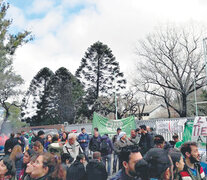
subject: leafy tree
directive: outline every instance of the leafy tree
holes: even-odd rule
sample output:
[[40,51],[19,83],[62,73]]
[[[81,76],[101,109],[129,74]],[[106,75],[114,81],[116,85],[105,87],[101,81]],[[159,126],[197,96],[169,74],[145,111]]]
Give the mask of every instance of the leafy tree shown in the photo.
[[23,100],[24,107],[22,109],[22,120],[26,121],[31,124],[29,125],[34,125],[45,124],[48,120],[48,116],[46,116],[47,109],[48,105],[49,96],[49,92],[47,92],[48,88],[48,84],[51,78],[54,74],[49,68],[45,67],[41,69],[33,79],[30,84],[29,90],[27,91],[26,95]]
[[[17,103],[14,98],[18,96],[21,92],[18,88],[23,82],[23,80],[20,75],[15,74],[15,73],[12,66],[13,62],[13,56],[17,48],[26,43],[32,39],[33,38],[29,37],[30,32],[26,31],[17,33],[18,34],[10,34],[8,31],[10,26],[12,22],[13,21],[5,18],[9,5],[4,3],[1,0],[0,5],[0,103],[3,108],[4,108],[5,112],[5,116],[1,127],[1,131],[5,130],[4,126],[9,117],[10,113],[10,109],[13,105],[17,106]],[[7,102],[9,99],[12,101],[9,105]]]
[[166,104],[168,111],[170,117],[169,109],[171,108],[175,111],[182,117],[186,117],[187,113],[187,99],[190,94],[194,91],[194,79],[195,81],[196,89],[199,89],[204,86],[205,82],[205,76],[204,71],[205,65],[201,62],[202,56],[202,50],[200,45],[202,36],[201,34],[197,34],[195,30],[189,27],[185,28],[176,28],[172,26],[165,29],[158,30],[154,33],[147,36],[145,40],[141,41],[138,48],[137,47],[139,58],[139,65],[137,68],[139,75],[134,84],[140,92],[144,92],[148,94],[162,98]]
[[76,72],[76,76],[83,84],[85,88],[86,92],[85,100],[89,106],[92,111],[97,110],[98,107],[94,105],[99,97],[108,96],[112,95],[114,91],[115,84],[116,82],[116,88],[117,92],[121,89],[125,88],[126,81],[123,77],[124,75],[120,70],[119,64],[116,60],[110,48],[106,45],[101,42],[98,41],[89,47],[83,58],[82,58],[80,67],[78,68]]

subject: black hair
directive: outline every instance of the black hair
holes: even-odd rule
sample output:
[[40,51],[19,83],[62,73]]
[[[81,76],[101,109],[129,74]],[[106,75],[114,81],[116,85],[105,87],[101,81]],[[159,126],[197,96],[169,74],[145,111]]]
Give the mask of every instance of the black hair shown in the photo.
[[163,144],[164,140],[165,141],[163,136],[161,135],[155,135],[154,138],[154,144],[156,145]]
[[173,164],[173,170],[176,170],[177,169],[176,164],[176,162],[179,162],[181,158],[182,155],[181,152],[177,151],[170,151],[169,154],[172,160]]
[[76,157],[76,161],[79,161],[83,159],[84,157],[85,159],[85,155],[84,154],[80,154]]
[[146,125],[140,125],[140,129],[142,129],[146,130]]
[[61,162],[65,164],[66,164],[66,160],[69,160],[69,163],[72,163],[74,159],[75,158],[72,158],[70,154],[66,153],[63,153],[61,156]]
[[54,135],[52,138],[52,142],[55,143],[53,142],[58,141],[58,139],[59,139],[57,135]]
[[182,153],[185,158],[186,156],[185,154],[186,152],[191,153],[191,146],[196,146],[197,148],[197,143],[195,142],[188,142],[184,143],[181,147],[181,153]]
[[172,137],[173,139],[178,138],[178,134],[175,133]]
[[149,128],[151,129],[149,130],[154,131],[154,128],[152,127]]
[[93,129],[96,131],[98,131],[98,128],[96,127]]
[[82,131],[86,128],[82,127],[84,128],[81,128],[81,132]]
[[120,156],[120,160],[121,158],[122,160],[127,162],[128,163],[129,162],[131,153],[135,153],[139,152],[139,148],[137,146],[131,145],[129,146],[123,147],[121,150]]

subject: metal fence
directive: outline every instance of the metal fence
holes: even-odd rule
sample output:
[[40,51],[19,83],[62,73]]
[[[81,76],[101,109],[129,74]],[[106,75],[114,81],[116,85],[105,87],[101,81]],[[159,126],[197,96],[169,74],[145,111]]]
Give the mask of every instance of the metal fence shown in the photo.
[[[136,126],[136,127],[140,127],[139,126],[144,124],[144,125],[152,127],[156,130],[156,124],[157,122],[168,121],[172,121],[177,122],[181,120],[187,119],[188,120],[192,120],[195,118],[191,117],[186,117],[188,118],[164,118],[160,119],[144,120],[135,120]],[[74,130],[74,129],[78,131],[79,132],[81,132],[81,128],[85,126],[86,132],[91,133],[92,131],[92,123],[88,123],[86,124],[74,124],[66,126],[65,125],[65,130],[68,131]],[[166,141],[172,140],[172,137],[173,133],[171,132],[166,132],[164,133],[158,133],[160,134],[164,137]],[[180,140],[182,140],[183,135],[183,131],[181,132],[176,133],[178,134]]]
[[[188,118],[164,118],[160,119],[144,120],[135,120],[137,128],[138,127],[141,125],[145,125],[148,126],[153,127],[153,128],[155,131],[156,133],[156,124],[159,120],[159,122],[166,121],[171,121],[178,122],[178,121],[187,119],[188,122],[188,120],[192,120],[195,118],[191,117],[186,117]],[[166,141],[168,141],[172,140],[172,137],[174,133],[170,132],[167,132],[163,133],[158,133],[161,135],[165,138]],[[177,133],[179,137],[180,140],[182,140],[183,136],[183,131]]]

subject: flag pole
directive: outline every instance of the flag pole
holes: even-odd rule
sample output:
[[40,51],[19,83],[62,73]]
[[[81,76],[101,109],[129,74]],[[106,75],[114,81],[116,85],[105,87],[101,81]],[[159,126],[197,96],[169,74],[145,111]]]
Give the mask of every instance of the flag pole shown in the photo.
[[117,112],[117,103],[116,90],[116,84],[115,71],[114,72],[114,79],[115,85],[114,83],[115,90],[114,91],[115,105],[115,111],[116,121],[118,119]]

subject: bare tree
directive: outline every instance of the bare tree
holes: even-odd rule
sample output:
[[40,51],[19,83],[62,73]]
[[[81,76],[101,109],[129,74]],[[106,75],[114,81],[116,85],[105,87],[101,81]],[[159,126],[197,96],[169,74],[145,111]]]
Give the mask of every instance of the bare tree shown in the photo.
[[201,88],[205,83],[205,77],[204,70],[205,66],[202,60],[202,43],[201,34],[195,33],[194,29],[188,27],[188,31],[184,28],[171,27],[167,26],[164,30],[162,29],[158,30],[153,34],[148,35],[145,40],[139,42],[139,47],[137,47],[137,53],[139,56],[140,60],[137,68],[140,76],[134,83],[134,84],[139,91],[163,98],[164,102],[165,102],[168,109],[168,115],[170,116],[169,108],[173,109],[182,117],[186,117],[187,113],[187,98],[194,90],[194,79],[196,89]]

